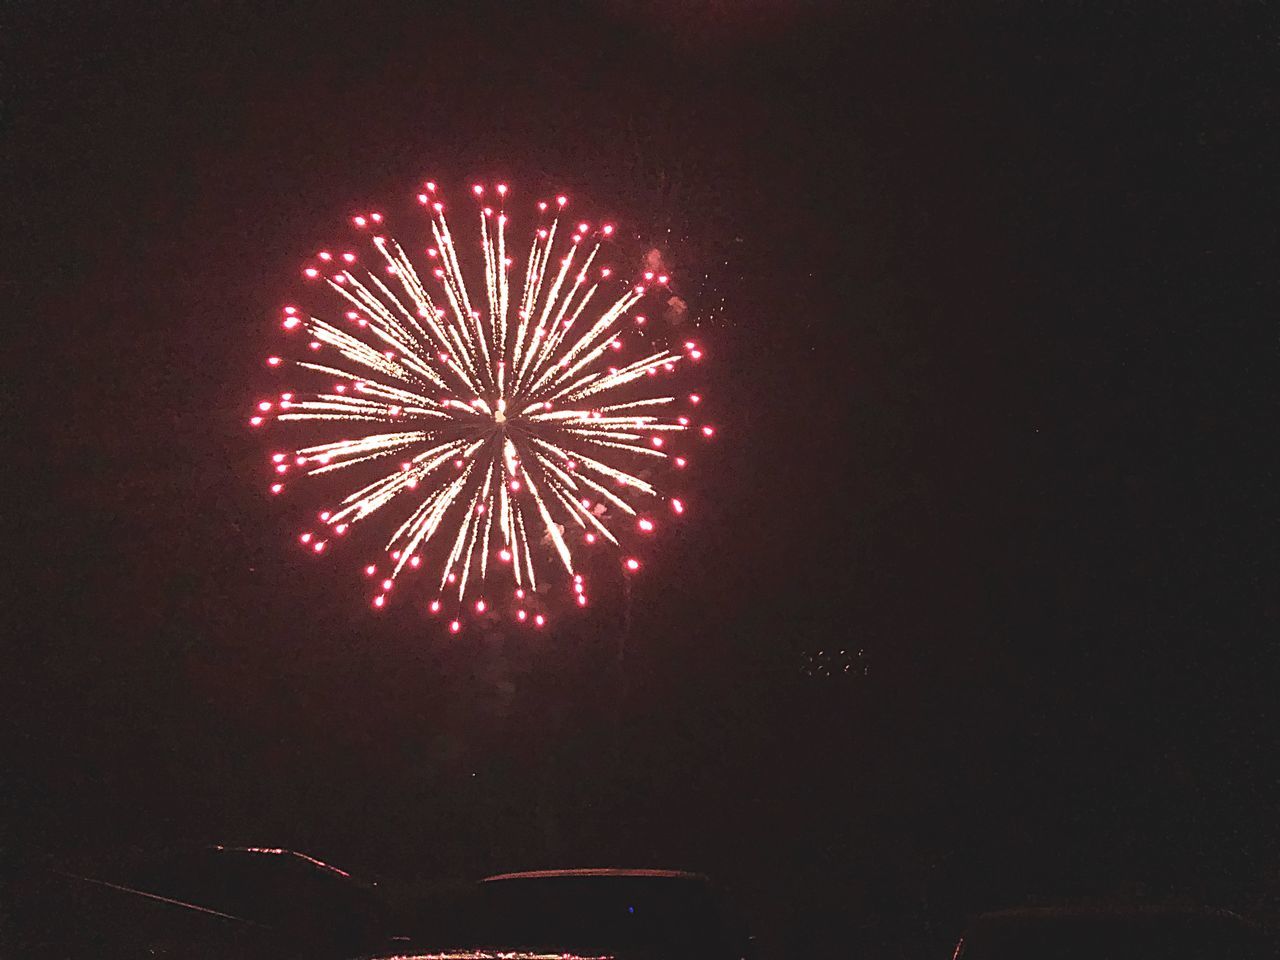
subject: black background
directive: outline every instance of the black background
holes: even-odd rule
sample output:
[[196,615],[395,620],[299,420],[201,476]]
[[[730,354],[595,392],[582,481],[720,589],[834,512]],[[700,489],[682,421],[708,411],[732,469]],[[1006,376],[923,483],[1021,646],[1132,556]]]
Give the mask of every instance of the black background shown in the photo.
[[[1044,897],[1149,892],[1265,909],[1280,897],[1274,486],[1276,197],[1277,17],[1265,4],[758,3],[374,5],[221,3],[155,6],[19,5],[5,13],[6,335],[7,615],[6,845],[19,854],[60,858],[226,840],[292,845],[364,873],[415,880],[544,865],[630,864],[705,868],[738,890],[767,938],[817,949],[847,936],[939,939],[962,911]],[[445,636],[405,603],[373,616],[351,554],[318,562],[296,550],[293,518],[264,496],[263,440],[245,427],[246,410],[264,389],[278,305],[297,293],[297,265],[354,210],[400,203],[428,176],[459,196],[473,179],[508,179],[525,199],[562,186],[584,209],[671,236],[676,288],[705,316],[708,401],[721,432],[691,476],[689,522],[660,546],[636,586],[626,693],[615,729],[617,597],[541,637]],[[839,649],[855,660],[848,676],[811,678],[805,664]]]

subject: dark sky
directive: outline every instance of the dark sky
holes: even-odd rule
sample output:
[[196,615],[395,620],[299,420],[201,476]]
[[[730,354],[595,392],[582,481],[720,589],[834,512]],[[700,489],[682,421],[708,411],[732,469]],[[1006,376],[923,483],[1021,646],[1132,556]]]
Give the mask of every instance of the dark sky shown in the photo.
[[[1277,17],[1264,4],[768,3],[340,5],[179,3],[138,18],[87,4],[12,4],[5,13],[4,148],[9,304],[6,526],[12,591],[6,814],[18,849],[52,854],[233,839],[291,844],[372,873],[447,877],[526,865],[624,861],[705,867],[765,896],[776,866],[814,903],[986,906],[990,900],[1133,885],[1239,898],[1280,876],[1274,492]],[[615,603],[536,642],[443,638],[408,608],[372,617],[348,563],[312,564],[293,549],[293,519],[263,498],[262,441],[244,428],[279,304],[294,290],[297,262],[359,205],[396,203],[427,175],[451,187],[500,176],[532,193],[556,185],[640,230],[672,227],[678,282],[700,310],[723,298],[723,320],[704,330],[714,361],[706,386],[721,434],[690,488],[691,521],[659,551],[638,583],[621,735],[613,736]],[[868,673],[830,684],[802,675],[805,651],[861,649]]]

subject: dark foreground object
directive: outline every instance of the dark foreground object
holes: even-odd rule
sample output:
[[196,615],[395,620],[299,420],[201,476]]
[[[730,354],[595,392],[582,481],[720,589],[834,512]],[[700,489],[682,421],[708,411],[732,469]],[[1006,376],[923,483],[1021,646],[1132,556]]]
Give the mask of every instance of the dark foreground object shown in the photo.
[[1045,908],[988,913],[976,919],[957,946],[953,960],[1263,960],[1277,957],[1276,949],[1260,929],[1231,913],[1161,908],[1117,909]]

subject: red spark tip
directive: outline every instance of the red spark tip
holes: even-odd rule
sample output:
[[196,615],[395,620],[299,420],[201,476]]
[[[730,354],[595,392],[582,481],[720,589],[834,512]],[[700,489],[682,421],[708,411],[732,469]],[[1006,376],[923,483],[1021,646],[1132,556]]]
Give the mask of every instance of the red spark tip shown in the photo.
[[614,230],[614,226],[611,224],[605,224],[602,228],[603,234],[607,236],[611,235]]
[[518,599],[524,599],[525,595],[525,591],[521,588],[518,588],[515,592],[515,597]]
[[390,579],[386,579],[382,581],[382,589],[385,591],[390,591],[395,583]]
[[348,263],[353,263],[356,259],[356,254],[349,252],[347,252],[342,255],[343,260]]
[[667,284],[669,280],[668,276],[664,274],[660,274],[657,278],[658,282],[663,285]]
[[292,315],[297,312],[297,308],[293,306],[285,306],[284,309],[284,313],[288,315]]
[[280,357],[276,356],[268,357],[266,361],[268,365],[274,367],[279,366],[282,361]]
[[441,601],[437,599],[432,601],[429,605],[429,609],[432,614],[438,613],[441,608]]
[[371,576],[375,575],[376,571],[376,565],[370,564],[365,567],[365,573],[367,576]]
[[648,533],[653,531],[655,527],[654,523],[649,518],[641,518],[637,524],[638,529],[642,532]]
[[545,625],[546,620],[545,616],[541,614],[537,614],[534,618],[535,623],[537,627],[541,627]]
[[671,508],[675,514],[683,514],[685,508],[681,500],[677,499],[672,499],[670,502]]
[[436,183],[432,181],[427,181],[425,185],[426,189],[430,192],[435,192],[436,188]]
[[374,596],[372,603],[373,607],[380,609],[385,605],[385,596],[381,595]]
[[651,271],[647,271],[642,275],[646,281],[652,280],[654,277],[654,273]]
[[478,197],[482,195],[484,191],[483,185],[478,184],[472,185],[472,191],[474,195]]
[[624,567],[631,572],[637,572],[640,568],[640,563],[635,557],[629,557],[624,562]]
[[319,275],[319,271],[317,269],[312,267],[307,267],[303,272],[306,277],[310,279],[314,279]]
[[450,632],[455,634],[460,633],[461,625],[460,621],[455,619],[451,622],[449,626]]
[[323,552],[326,546],[326,541],[317,541],[313,546],[314,552],[319,553]]
[[690,394],[688,400],[693,404],[698,404],[702,399],[700,395],[696,394]]
[[270,490],[271,493],[277,495],[282,492],[284,488],[283,484],[278,483],[271,485]]
[[332,255],[327,251],[321,251],[318,255],[319,259],[323,261],[328,262],[332,260]]
[[443,204],[437,201],[437,202],[433,203],[433,210],[437,212],[443,212]]
[[487,607],[485,601],[482,599],[478,599],[475,604],[475,609],[477,613],[484,613]]
[[521,622],[526,622],[528,615],[526,610],[521,609],[518,610],[516,615],[518,620]]
[[354,225],[360,228],[364,228],[367,224],[367,219],[363,216],[356,216],[351,219]]
[[584,535],[584,541],[588,544],[594,544],[596,541],[596,534],[589,532]]
[[706,425],[702,427],[701,431],[704,436],[709,438],[713,436],[716,430],[710,425]]
[[383,218],[381,214],[375,212],[370,215],[371,220],[376,223],[381,223]]
[[682,457],[675,457],[674,462],[676,467],[682,469],[686,466],[687,462],[686,458]]
[[263,412],[269,411],[272,407],[272,405],[269,401],[260,401],[257,405],[257,409]]
[[545,212],[548,206],[546,202],[539,201],[537,205],[540,212]]
[[585,595],[579,594],[577,597],[577,602],[580,607],[585,607],[588,601]]
[[284,461],[287,456],[283,453],[274,453],[271,458],[273,463],[280,463]]
[[249,419],[250,426],[256,427],[260,426],[263,422],[263,418],[259,416],[254,416]]
[[509,550],[505,548],[499,551],[499,558],[504,562],[510,562],[512,558],[512,554]]
[[695,349],[690,351],[689,357],[696,361],[701,359],[703,353],[699,350]]
[[497,192],[504,197],[508,190],[508,186],[505,184],[498,184],[496,188]]
[[520,489],[520,484],[519,480],[514,479],[509,482],[509,487],[512,492],[518,492]]

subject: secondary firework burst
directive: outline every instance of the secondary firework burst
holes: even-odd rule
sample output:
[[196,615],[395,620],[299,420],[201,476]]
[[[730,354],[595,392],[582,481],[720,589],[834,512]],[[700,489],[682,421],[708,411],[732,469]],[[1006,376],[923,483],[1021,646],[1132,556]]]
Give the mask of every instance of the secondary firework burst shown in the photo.
[[[644,542],[659,528],[659,516],[680,517],[686,505],[669,491],[669,481],[688,464],[687,438],[709,439],[715,429],[693,420],[702,396],[671,391],[668,377],[703,354],[693,340],[660,346],[655,323],[636,311],[648,291],[665,289],[669,278],[649,272],[624,282],[600,261],[615,228],[566,218],[567,197],[537,203],[537,223],[522,263],[510,235],[506,185],[471,187],[477,206],[479,254],[467,268],[433,182],[418,194],[431,244],[412,255],[387,233],[382,213],[363,213],[350,220],[361,245],[317,252],[302,270],[324,308],[283,307],[282,326],[300,356],[266,358],[275,371],[292,369],[308,383],[259,402],[249,423],[256,428],[274,423],[308,435],[309,443],[272,453],[272,494],[284,494],[290,475],[304,475],[334,499],[298,540],[317,555],[364,524],[380,529],[383,557],[361,568],[376,586],[371,604],[382,609],[403,577],[422,580],[427,611],[445,616],[453,633],[461,630],[466,614],[503,615],[539,628],[547,622],[548,598],[558,592],[577,607],[588,604],[583,551],[611,549],[624,576],[641,570]],[[468,284],[468,273],[483,277],[482,288]]]

